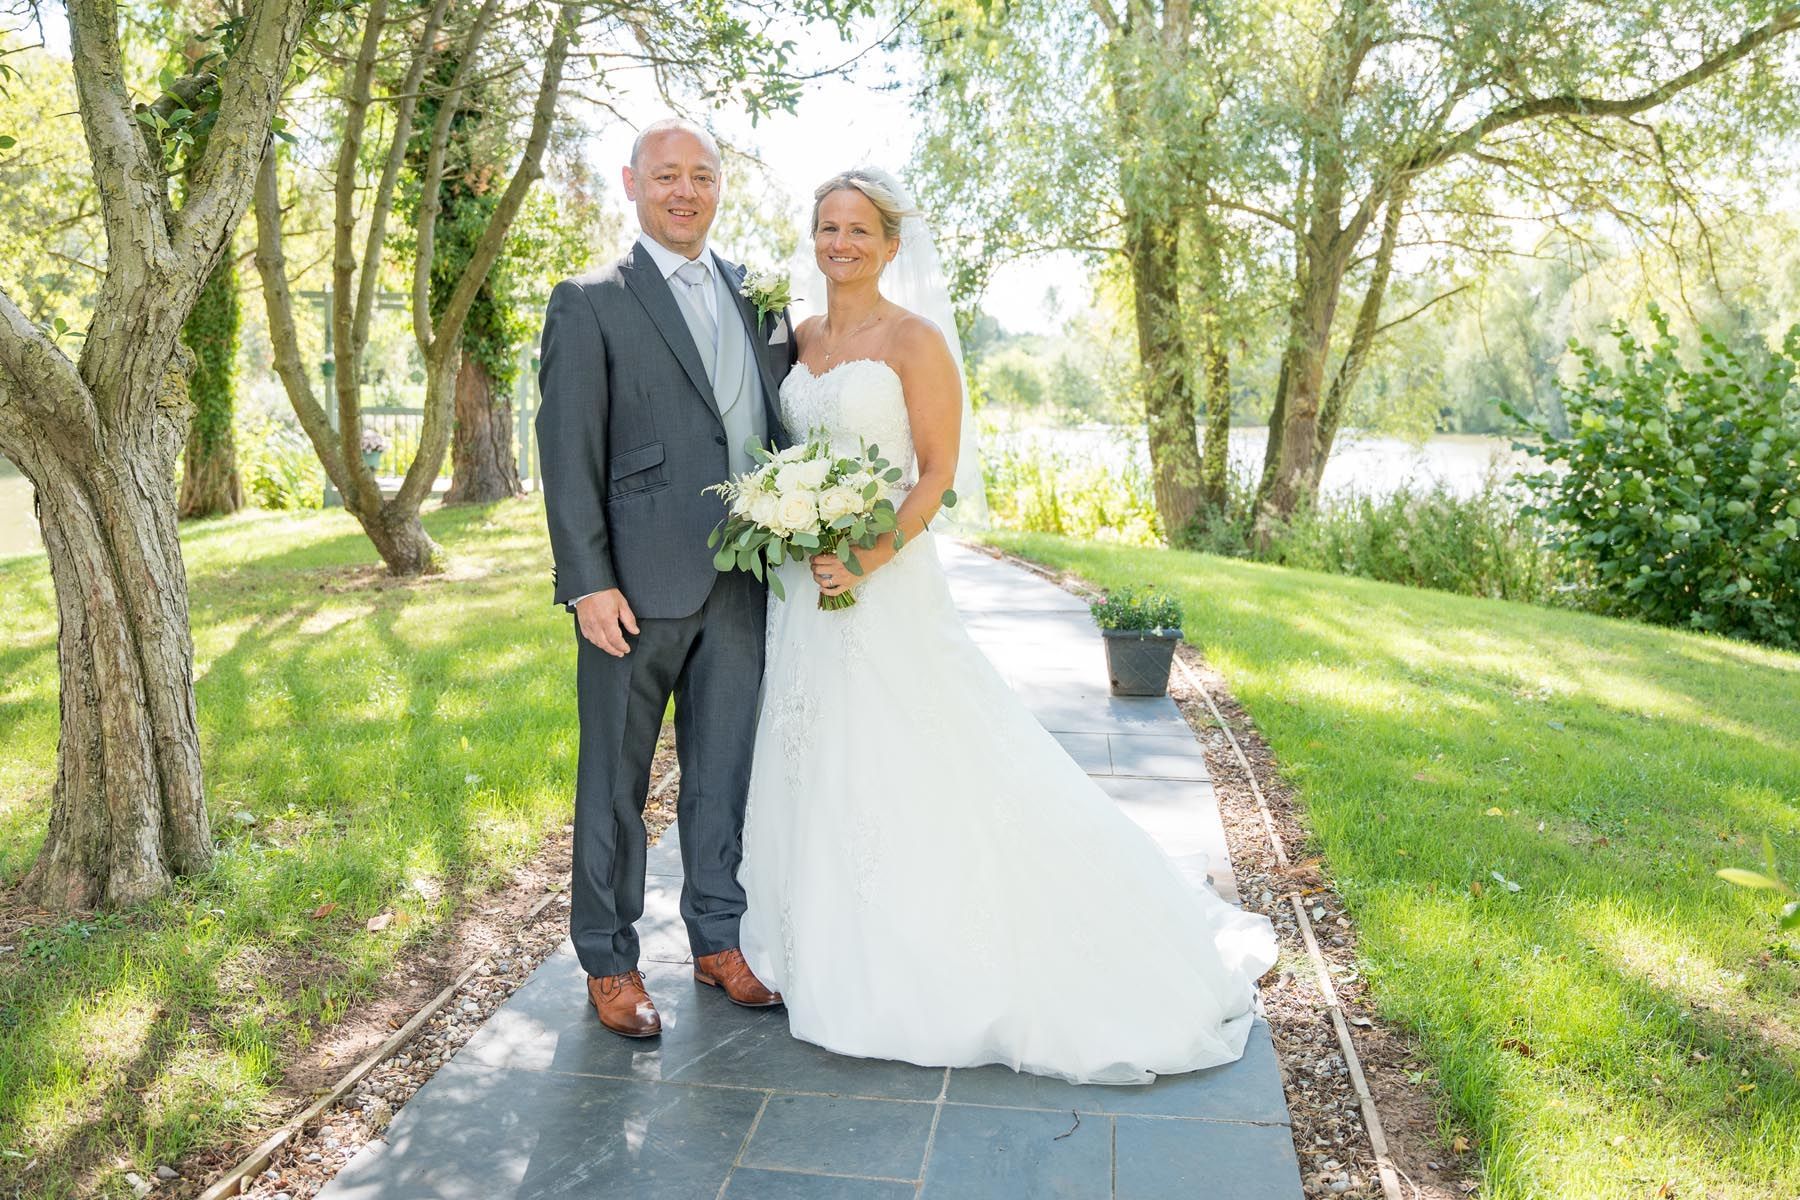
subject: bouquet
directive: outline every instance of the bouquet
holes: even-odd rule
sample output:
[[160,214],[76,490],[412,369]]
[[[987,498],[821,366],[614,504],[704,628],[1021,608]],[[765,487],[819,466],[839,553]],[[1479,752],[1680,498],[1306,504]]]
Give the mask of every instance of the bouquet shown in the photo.
[[[786,562],[825,553],[839,556],[853,574],[861,576],[864,570],[854,551],[873,547],[881,535],[892,532],[896,550],[905,542],[887,487],[902,478],[901,469],[886,462],[874,445],[865,445],[857,457],[836,456],[823,432],[815,432],[806,443],[773,453],[755,444],[748,448],[760,466],[706,490],[720,492],[730,509],[708,540],[718,571],[743,570],[766,582],[778,599],[785,600],[784,589],[774,569]],[[839,611],[857,602],[853,591],[833,596],[819,595],[819,608]],[[945,504],[954,504],[954,493],[946,493]]]

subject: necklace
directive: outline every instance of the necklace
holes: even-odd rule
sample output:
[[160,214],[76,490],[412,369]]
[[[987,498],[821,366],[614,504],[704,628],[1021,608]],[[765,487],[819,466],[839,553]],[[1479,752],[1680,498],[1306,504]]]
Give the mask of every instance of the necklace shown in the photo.
[[[854,339],[860,332],[883,319],[886,314],[878,309],[842,337],[834,339],[836,343],[840,348]],[[836,357],[839,351],[827,350],[823,354],[824,361],[828,364]]]

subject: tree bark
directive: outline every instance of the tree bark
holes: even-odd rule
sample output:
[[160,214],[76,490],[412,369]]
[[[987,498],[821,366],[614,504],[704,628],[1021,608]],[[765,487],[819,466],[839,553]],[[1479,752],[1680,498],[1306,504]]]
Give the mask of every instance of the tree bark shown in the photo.
[[1209,517],[1225,516],[1229,506],[1229,445],[1232,411],[1229,350],[1224,343],[1214,302],[1209,300],[1202,316],[1201,364],[1205,388],[1205,421],[1201,458],[1202,504]]
[[203,871],[211,862],[211,837],[204,800],[194,699],[186,581],[177,538],[169,457],[150,447],[110,440],[95,463],[79,464],[47,444],[21,456],[19,465],[38,491],[41,526],[57,600],[60,704],[59,750],[48,837],[24,882],[24,892],[45,908],[65,910],[137,903],[161,892],[175,875]]
[[159,147],[147,145],[123,80],[116,5],[110,0],[69,0],[70,50],[80,110],[107,235],[107,270],[75,362],[0,290],[0,451],[15,462],[35,487],[59,615],[60,735],[48,837],[24,884],[27,895],[47,907],[76,908],[138,902],[165,888],[173,875],[202,871],[212,858],[195,714],[187,590],[178,537],[172,470],[191,416],[186,384],[194,356],[180,343],[180,330],[244,211],[254,171],[307,8],[306,0],[261,0],[245,10],[240,40],[221,79],[219,110],[181,209],[171,207]]
[[1188,355],[1182,328],[1179,301],[1179,243],[1176,222],[1138,215],[1128,218],[1127,243],[1132,272],[1135,321],[1141,366],[1153,493],[1167,543],[1180,546],[1202,503],[1202,473],[1196,433],[1197,413],[1188,375]]
[[183,330],[183,340],[196,357],[196,368],[188,389],[194,402],[194,415],[187,438],[178,510],[183,519],[231,514],[243,507],[244,495],[236,461],[233,425],[235,393],[234,369],[240,320],[240,300],[235,260],[228,254],[208,279]]
[[1315,451],[1303,485],[1304,498],[1308,503],[1317,501],[1324,468],[1330,456],[1349,396],[1353,390],[1365,365],[1379,328],[1379,320],[1391,274],[1392,261],[1404,212],[1405,184],[1399,182],[1387,202],[1381,237],[1371,269],[1371,274],[1348,345],[1320,409]]
[[523,495],[514,448],[514,412],[510,397],[496,394],[492,380],[483,364],[465,351],[455,384],[454,431],[452,446],[452,482],[443,502],[447,505],[485,503]]

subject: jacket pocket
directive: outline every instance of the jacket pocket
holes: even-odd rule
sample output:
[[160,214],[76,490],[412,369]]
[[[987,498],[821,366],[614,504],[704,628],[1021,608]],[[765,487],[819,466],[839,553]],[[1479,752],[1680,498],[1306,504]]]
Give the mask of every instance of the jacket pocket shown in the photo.
[[665,460],[665,447],[663,442],[654,442],[617,454],[610,459],[608,471],[609,481],[608,494],[610,498],[654,487],[664,482],[664,471],[660,469]]

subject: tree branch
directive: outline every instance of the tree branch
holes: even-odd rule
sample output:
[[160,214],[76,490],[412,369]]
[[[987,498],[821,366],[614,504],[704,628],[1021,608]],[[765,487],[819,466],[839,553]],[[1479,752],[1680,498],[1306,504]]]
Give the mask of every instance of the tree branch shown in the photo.
[[1629,117],[1657,106],[1682,91],[1704,81],[1800,25],[1800,5],[1788,5],[1778,9],[1767,22],[1745,32],[1736,42],[1673,78],[1636,95],[1619,99],[1568,94],[1528,99],[1491,112],[1432,147],[1419,151],[1402,169],[1409,174],[1426,171],[1477,146],[1487,135],[1512,125],[1548,116]]
[[353,483],[346,471],[342,451],[332,429],[328,413],[315,398],[299,346],[283,247],[277,159],[278,153],[272,148],[260,166],[255,187],[255,210],[257,237],[255,263],[261,281],[275,368],[291,404],[330,480],[347,496]]
[[164,174],[159,163],[152,162],[134,117],[123,78],[117,27],[118,15],[114,0],[67,0],[71,57],[81,118],[94,171],[108,247],[108,262],[125,271],[146,271],[169,251],[168,230],[162,223]]
[[98,430],[98,412],[77,366],[22,311],[4,289],[0,287],[0,364],[12,381],[14,403],[0,407],[12,423],[15,438],[24,439],[26,421],[43,422],[64,430],[77,429]]
[[172,237],[177,258],[204,281],[223,254],[230,235],[240,221],[253,189],[255,173],[270,143],[270,124],[310,6],[307,0],[261,0],[246,11],[244,31],[219,80],[219,106],[203,152],[189,176],[186,201],[174,218]]
[[[520,161],[460,275],[437,324],[436,340],[420,345],[429,358],[438,358],[440,371],[453,370],[455,363],[447,361],[460,348],[463,325],[476,296],[504,245],[505,240],[529,190],[542,173],[542,158],[556,114],[557,99],[574,25],[575,0],[564,0],[557,11],[533,114],[531,130]],[[403,502],[422,500],[438,471],[449,436],[448,421],[436,438],[422,435],[421,450],[409,467],[396,500]],[[427,262],[422,227],[420,257]],[[428,397],[427,422],[433,411]]]
[[374,307],[387,228],[399,176],[413,131],[418,97],[425,74],[436,55],[436,41],[448,7],[448,0],[434,0],[401,88],[403,96],[396,109],[390,146],[376,189],[358,286],[354,323],[357,332],[359,361]]
[[[416,338],[423,352],[429,356],[435,341],[430,303],[430,273],[435,250],[436,220],[441,209],[440,193],[451,125],[459,105],[463,86],[480,45],[499,6],[498,0],[484,0],[458,49],[453,78],[440,97],[438,110],[430,133],[426,163],[419,182],[420,200],[417,222],[412,316]],[[560,81],[561,65],[559,61],[557,73]]]

